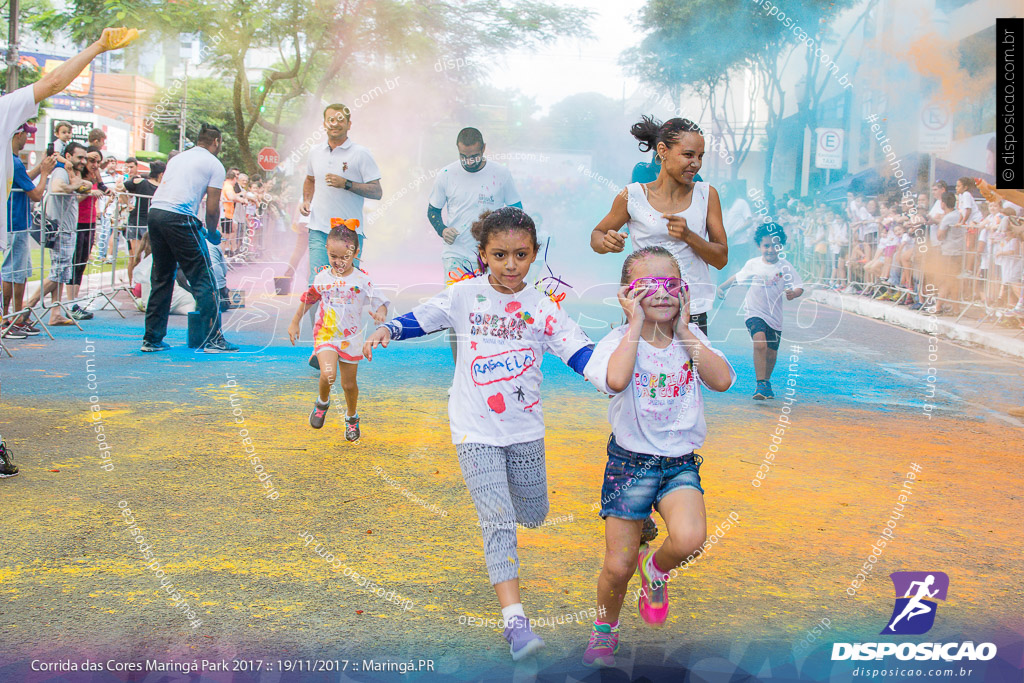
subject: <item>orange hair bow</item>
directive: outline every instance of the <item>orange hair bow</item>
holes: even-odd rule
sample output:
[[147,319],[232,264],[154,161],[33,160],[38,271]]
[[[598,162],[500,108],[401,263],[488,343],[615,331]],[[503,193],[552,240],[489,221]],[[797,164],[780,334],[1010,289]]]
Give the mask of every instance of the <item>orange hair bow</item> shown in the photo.
[[330,228],[334,228],[343,226],[355,232],[361,223],[358,219],[353,219],[331,218],[330,221]]

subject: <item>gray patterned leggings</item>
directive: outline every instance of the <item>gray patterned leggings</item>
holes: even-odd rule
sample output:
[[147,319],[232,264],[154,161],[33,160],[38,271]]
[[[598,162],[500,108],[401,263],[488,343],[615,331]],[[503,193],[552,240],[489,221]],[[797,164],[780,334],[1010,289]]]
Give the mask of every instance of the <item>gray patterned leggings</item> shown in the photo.
[[519,565],[516,530],[517,522],[525,527],[537,527],[545,520],[549,509],[546,485],[546,472],[544,440],[539,440],[500,447],[477,443],[466,443],[455,445],[463,475],[477,511],[482,532],[486,563],[490,581],[494,584],[517,578]]

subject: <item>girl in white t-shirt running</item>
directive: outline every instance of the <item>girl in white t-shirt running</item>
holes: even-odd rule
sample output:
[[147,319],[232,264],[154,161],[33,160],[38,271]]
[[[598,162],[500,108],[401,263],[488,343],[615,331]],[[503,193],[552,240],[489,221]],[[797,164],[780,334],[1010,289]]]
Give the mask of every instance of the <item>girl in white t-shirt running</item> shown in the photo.
[[523,282],[538,252],[535,224],[520,208],[506,207],[484,214],[472,225],[472,236],[479,244],[479,254],[487,269],[481,275],[458,281],[409,313],[380,326],[364,345],[364,355],[371,361],[373,349],[395,340],[419,336],[450,328],[458,345],[455,374],[449,401],[450,430],[463,475],[479,517],[488,574],[501,606],[505,635],[514,661],[538,651],[545,644],[531,629],[520,600],[516,526],[534,528],[542,524],[548,513],[543,417],[540,390],[543,353],[552,352],[581,375],[593,349],[588,337],[554,299]]
[[379,324],[386,319],[388,300],[375,289],[366,272],[353,266],[358,247],[358,238],[354,228],[359,224],[356,219],[334,219],[326,241],[329,267],[319,270],[309,288],[301,297],[300,305],[287,331],[293,346],[299,337],[301,319],[313,306],[318,306],[313,328],[314,348],[311,364],[320,370],[318,399],[309,417],[310,425],[316,429],[322,428],[330,405],[331,388],[338,376],[346,401],[346,441],[356,441],[360,438],[359,418],[357,410],[358,391],[357,378],[358,363],[362,358],[362,313],[364,306],[369,305],[371,317]]
[[[595,621],[583,659],[586,666],[614,666],[614,654],[618,647],[619,616],[630,578],[639,566],[641,581],[637,607],[643,621],[658,627],[665,622],[668,610],[667,584],[681,564],[692,561],[706,541],[706,515],[699,471],[702,459],[695,451],[703,445],[706,433],[701,384],[716,392],[730,389],[737,376],[723,354],[711,347],[708,339],[690,319],[691,297],[672,253],[657,245],[633,252],[624,262],[618,298],[628,323],[612,330],[596,347],[584,374],[596,388],[613,396],[608,410],[612,430],[607,449],[608,459],[602,488],[601,515],[605,520],[606,551],[597,589],[599,619]],[[668,536],[655,552],[641,542],[642,523],[656,509],[667,525]]]
[[649,246],[662,246],[675,257],[690,288],[693,321],[707,334],[707,316],[713,305],[715,290],[708,266],[723,269],[728,261],[727,239],[718,192],[706,182],[694,182],[694,177],[701,168],[706,144],[701,129],[689,119],[673,118],[662,124],[646,116],[632,126],[631,133],[640,143],[641,151],[655,150],[662,163],[658,177],[651,183],[630,183],[616,196],[609,212],[592,231],[591,244],[593,251],[602,254],[623,252],[626,238],[617,231],[627,225],[634,250]]

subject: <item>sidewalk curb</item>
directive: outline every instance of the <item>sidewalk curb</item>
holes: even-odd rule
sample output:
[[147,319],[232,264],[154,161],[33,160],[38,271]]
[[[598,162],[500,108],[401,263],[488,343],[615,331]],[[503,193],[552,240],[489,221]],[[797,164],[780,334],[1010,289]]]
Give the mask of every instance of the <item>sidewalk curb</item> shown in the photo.
[[847,312],[891,323],[911,330],[943,337],[956,342],[963,342],[1024,359],[1024,337],[1013,338],[1009,336],[954,322],[937,316],[925,314],[898,306],[858,296],[843,295],[829,290],[814,290],[810,294],[809,298],[825,305]]

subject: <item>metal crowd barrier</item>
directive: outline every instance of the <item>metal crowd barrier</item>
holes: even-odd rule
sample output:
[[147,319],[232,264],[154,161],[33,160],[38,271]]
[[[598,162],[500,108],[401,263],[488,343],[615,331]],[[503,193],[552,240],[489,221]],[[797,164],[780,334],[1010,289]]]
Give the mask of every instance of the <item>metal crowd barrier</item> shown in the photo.
[[[49,203],[59,197],[79,196],[74,193],[51,193],[47,187],[41,200],[32,204],[32,223],[28,232],[38,245],[37,258],[31,268],[38,271],[38,291],[43,293],[45,284],[53,270],[53,248],[46,247],[47,232],[61,232],[72,237],[65,237],[64,247],[77,245],[82,225],[90,235],[90,248],[85,253],[76,255],[72,247],[70,267],[73,273],[76,267],[83,271],[78,294],[69,298],[66,289],[70,283],[62,282],[61,300],[48,302],[43,296],[32,308],[26,305],[2,317],[3,324],[22,317],[36,324],[50,338],[55,339],[44,318],[56,308],[81,331],[83,327],[71,312],[75,303],[85,309],[98,299],[104,300],[98,311],[109,306],[122,317],[126,317],[115,302],[115,296],[124,291],[137,305],[141,302],[134,294],[129,279],[130,270],[140,261],[149,239],[142,237],[147,227],[144,221],[133,219],[134,209],[139,201],[150,201],[151,197],[124,191],[97,198],[95,221],[81,224],[76,221],[73,225],[57,226]],[[244,232],[238,236],[238,250],[233,258],[223,260],[229,269],[231,263],[259,264],[266,247],[266,233],[272,223],[268,204],[263,204],[260,211],[247,222]],[[122,243],[127,243],[129,267],[117,267]],[[0,335],[0,351],[11,357],[11,352]],[[25,291],[25,301],[30,300],[36,292]]]
[[[981,224],[968,224],[964,251],[954,263],[941,254],[941,244],[932,244],[930,226],[920,225],[918,234],[911,233],[912,256],[909,268],[896,261],[902,252],[902,244],[888,259],[875,242],[870,254],[858,253],[857,245],[861,242],[856,226],[847,225],[848,248],[844,259],[837,258],[828,242],[828,225],[825,226],[826,253],[814,250],[822,233],[815,217],[799,218],[790,235],[786,250],[788,259],[799,268],[806,281],[850,294],[857,294],[890,301],[897,305],[914,304],[940,315],[954,315],[956,322],[971,320],[978,327],[994,319],[1001,325],[1019,329],[1015,336],[1024,335],[1024,320],[1014,308],[1020,299],[1023,278],[1019,275],[1010,283],[1004,283],[996,255],[1002,249],[997,243],[1009,219],[1004,216],[995,228],[986,218]],[[980,250],[978,237],[986,227],[988,231],[984,252]],[[865,268],[880,255],[882,260],[876,266],[877,276]],[[1018,240],[1016,259],[1024,259],[1024,240]],[[885,233],[879,219],[879,238]],[[987,269],[981,270],[982,260],[987,261]],[[1019,289],[1014,297],[1013,287]]]
[[[45,284],[53,273],[54,251],[63,246],[65,257],[70,256],[70,273],[60,273],[62,279],[74,280],[75,269],[82,271],[77,296],[65,298],[71,282],[61,282],[62,291],[60,299],[48,303],[42,295],[34,307],[25,306],[2,317],[3,323],[23,317],[34,321],[50,338],[54,338],[49,326],[44,320],[45,314],[56,308],[81,331],[82,327],[72,314],[72,306],[77,304],[84,309],[98,299],[104,299],[101,309],[109,306],[123,318],[124,314],[113,300],[122,290],[136,300],[127,279],[118,281],[118,245],[129,225],[130,208],[138,196],[125,192],[116,192],[110,197],[97,198],[96,216],[92,222],[77,223],[77,203],[75,225],[59,225],[50,206],[57,197],[79,196],[74,193],[52,193],[47,187],[42,198],[33,208],[29,234],[38,244],[38,261],[31,266],[38,271],[39,294],[44,291]],[[89,249],[82,254],[77,247],[83,231],[81,226],[87,226]],[[59,234],[54,248],[46,248],[47,237],[49,233]],[[106,260],[107,245],[111,239],[116,241],[112,260]],[[10,357],[10,351],[0,335],[0,348]],[[95,261],[91,257],[98,244],[102,247]],[[35,295],[25,291],[26,301]],[[110,232],[103,239],[107,224]],[[12,188],[12,193],[22,191]]]

